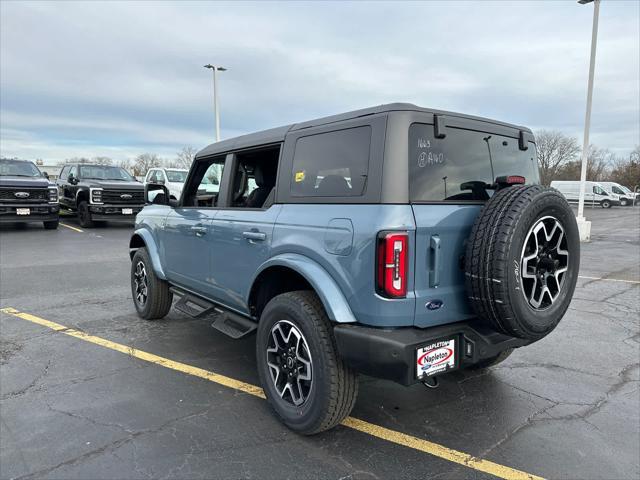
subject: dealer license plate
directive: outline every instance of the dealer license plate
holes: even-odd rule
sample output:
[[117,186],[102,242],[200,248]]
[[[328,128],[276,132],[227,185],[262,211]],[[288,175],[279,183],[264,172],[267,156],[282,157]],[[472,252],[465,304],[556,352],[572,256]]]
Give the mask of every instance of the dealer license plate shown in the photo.
[[129,208],[123,208],[122,210],[122,214],[125,215],[132,215],[133,213],[133,209]]
[[16,214],[19,215],[30,215],[30,209],[28,208],[17,208],[16,210]]
[[437,341],[423,347],[417,349],[416,356],[417,376],[418,378],[446,372],[457,367],[456,360],[456,339],[446,339]]

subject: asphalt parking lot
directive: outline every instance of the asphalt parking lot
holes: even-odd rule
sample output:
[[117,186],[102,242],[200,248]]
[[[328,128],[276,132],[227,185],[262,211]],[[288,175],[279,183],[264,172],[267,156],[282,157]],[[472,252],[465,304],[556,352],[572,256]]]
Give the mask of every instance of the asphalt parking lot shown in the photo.
[[348,424],[313,437],[299,437],[280,424],[260,395],[254,355],[254,336],[237,342],[213,330],[206,321],[195,320],[173,311],[163,321],[149,322],[138,319],[130,298],[128,244],[131,227],[115,224],[84,231],[71,217],[56,231],[44,231],[41,225],[0,228],[0,463],[0,478],[397,478],[477,478],[516,477],[634,479],[640,477],[639,457],[640,449],[640,207],[586,210],[592,222],[592,242],[583,246],[579,285],[568,313],[554,333],[532,346],[515,352],[506,362],[489,371],[451,375],[432,391],[419,384],[409,388],[361,376],[359,398]]

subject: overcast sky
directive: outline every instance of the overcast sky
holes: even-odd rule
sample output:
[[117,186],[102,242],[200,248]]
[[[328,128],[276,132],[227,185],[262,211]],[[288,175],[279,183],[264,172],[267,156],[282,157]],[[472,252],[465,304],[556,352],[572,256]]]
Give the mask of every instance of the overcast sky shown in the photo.
[[[36,2],[0,1],[0,153],[4,156],[56,161],[71,157],[106,155],[116,159],[132,158],[143,151],[171,157],[186,144],[199,149],[213,141],[212,78],[202,65],[211,62],[230,68],[219,76],[221,108],[221,134],[223,138],[339,112],[396,101],[490,117],[539,129],[557,129],[582,138],[593,6],[567,1],[380,3],[268,3]],[[640,142],[640,1],[602,0],[593,107],[592,143],[624,155]]]

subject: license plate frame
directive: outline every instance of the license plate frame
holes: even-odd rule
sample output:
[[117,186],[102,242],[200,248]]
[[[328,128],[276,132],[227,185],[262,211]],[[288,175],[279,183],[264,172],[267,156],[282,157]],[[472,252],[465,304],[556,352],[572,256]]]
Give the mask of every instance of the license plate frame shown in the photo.
[[122,208],[122,214],[125,215],[133,215],[133,209],[131,208]]
[[456,370],[459,366],[459,341],[458,337],[454,336],[435,340],[416,349],[416,375],[419,379]]
[[16,215],[23,216],[27,216],[31,214],[30,208],[16,208]]

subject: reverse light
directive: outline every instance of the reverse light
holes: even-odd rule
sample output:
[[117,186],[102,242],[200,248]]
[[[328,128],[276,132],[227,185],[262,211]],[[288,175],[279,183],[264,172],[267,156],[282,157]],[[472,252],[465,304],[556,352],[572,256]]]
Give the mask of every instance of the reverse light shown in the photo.
[[378,235],[377,250],[377,265],[376,284],[378,293],[384,296],[392,298],[406,298],[407,288],[408,232],[383,232]]

